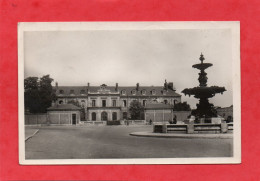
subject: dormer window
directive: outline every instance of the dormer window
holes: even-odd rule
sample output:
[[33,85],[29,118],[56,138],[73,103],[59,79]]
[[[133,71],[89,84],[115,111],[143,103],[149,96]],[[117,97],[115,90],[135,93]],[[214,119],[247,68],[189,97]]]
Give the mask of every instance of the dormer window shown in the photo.
[[70,90],[70,94],[74,94],[74,90]]
[[125,92],[127,91],[123,90],[121,91],[122,95],[125,95],[127,93]]
[[59,90],[60,95],[61,94],[64,94],[64,90]]
[[132,94],[135,95],[136,94],[136,90],[132,90]]
[[100,87],[101,90],[105,90],[107,86],[106,84],[102,84]]
[[162,92],[163,95],[166,95],[166,92],[168,91],[164,90]]
[[85,90],[81,90],[80,93],[81,94],[85,94]]
[[142,95],[145,95],[146,94],[146,90],[142,90]]
[[152,95],[155,95],[157,93],[155,92],[157,91],[153,90],[151,91]]

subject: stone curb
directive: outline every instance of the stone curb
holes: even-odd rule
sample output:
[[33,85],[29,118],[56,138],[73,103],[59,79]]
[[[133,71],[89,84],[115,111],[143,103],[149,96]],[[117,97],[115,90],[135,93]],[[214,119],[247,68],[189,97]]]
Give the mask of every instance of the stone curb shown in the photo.
[[39,129],[37,130],[31,135],[25,138],[25,142],[26,141],[32,137],[36,134],[38,133]]
[[233,138],[233,134],[179,134],[165,133],[161,133],[143,132],[134,132],[129,134],[132,136],[149,137],[169,138],[182,138],[195,139],[199,138],[210,139],[217,139],[215,138],[224,139],[231,139]]

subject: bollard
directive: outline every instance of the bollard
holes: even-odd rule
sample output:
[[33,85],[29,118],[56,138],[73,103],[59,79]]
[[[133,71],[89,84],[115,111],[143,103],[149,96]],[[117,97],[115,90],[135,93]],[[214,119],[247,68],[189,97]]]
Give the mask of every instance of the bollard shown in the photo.
[[163,133],[167,133],[167,126],[168,125],[164,124],[162,126],[162,131]]
[[223,133],[227,133],[228,129],[228,124],[226,123],[221,123],[221,132]]
[[194,132],[194,124],[187,124],[187,133],[189,134],[193,134]]

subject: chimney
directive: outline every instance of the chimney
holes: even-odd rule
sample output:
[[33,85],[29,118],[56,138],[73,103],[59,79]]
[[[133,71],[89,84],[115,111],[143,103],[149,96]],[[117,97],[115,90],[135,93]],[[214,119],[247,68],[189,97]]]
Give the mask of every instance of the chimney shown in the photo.
[[55,83],[56,91],[58,88],[58,82]]
[[168,90],[168,84],[165,78],[164,89],[167,90]]
[[116,83],[115,91],[118,91],[118,83]]
[[139,91],[139,83],[137,83],[136,86],[136,90]]
[[87,85],[89,89],[90,86],[90,83],[88,81]]

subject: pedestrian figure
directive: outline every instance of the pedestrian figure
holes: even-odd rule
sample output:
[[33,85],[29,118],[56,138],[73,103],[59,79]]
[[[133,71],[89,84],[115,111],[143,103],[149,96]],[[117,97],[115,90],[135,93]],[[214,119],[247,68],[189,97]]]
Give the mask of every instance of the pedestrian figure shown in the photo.
[[152,124],[152,120],[150,118],[149,123],[151,126]]
[[128,118],[126,122],[127,126],[129,125],[129,121]]
[[178,116],[174,115],[173,122],[173,124],[177,124],[177,117]]

